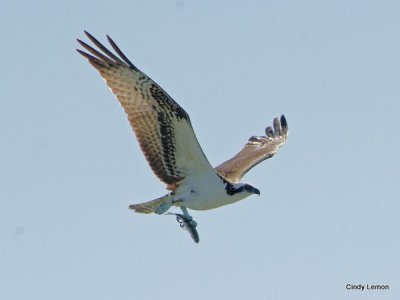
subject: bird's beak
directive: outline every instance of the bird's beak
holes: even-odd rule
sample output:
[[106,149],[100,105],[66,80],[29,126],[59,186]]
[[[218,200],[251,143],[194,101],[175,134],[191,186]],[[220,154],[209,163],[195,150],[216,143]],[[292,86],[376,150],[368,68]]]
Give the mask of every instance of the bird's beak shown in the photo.
[[255,193],[253,194],[257,194],[260,195],[260,191],[256,188],[255,187],[253,191]]

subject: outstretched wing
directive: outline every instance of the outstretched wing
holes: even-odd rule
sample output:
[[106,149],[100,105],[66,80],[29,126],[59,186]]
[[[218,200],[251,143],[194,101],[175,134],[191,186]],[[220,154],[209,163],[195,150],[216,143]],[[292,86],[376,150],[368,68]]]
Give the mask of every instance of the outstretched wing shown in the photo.
[[78,39],[79,43],[87,52],[76,49],[80,54],[87,58],[91,65],[98,70],[124,109],[142,150],[150,166],[158,178],[169,185],[170,189],[185,178],[189,172],[193,171],[198,174],[209,173],[215,174],[213,169],[204,154],[197,140],[188,115],[185,110],[176,103],[161,87],[132,64],[108,35],[107,37],[109,42],[116,54],[111,52],[89,33],[85,31],[86,35],[98,50]]
[[242,150],[233,157],[215,168],[215,170],[219,175],[232,182],[239,182],[242,177],[252,168],[264,160],[273,156],[285,142],[288,136],[288,124],[283,114],[280,118],[281,119],[275,118],[273,122],[273,128],[269,125],[265,131],[267,136],[252,136]]

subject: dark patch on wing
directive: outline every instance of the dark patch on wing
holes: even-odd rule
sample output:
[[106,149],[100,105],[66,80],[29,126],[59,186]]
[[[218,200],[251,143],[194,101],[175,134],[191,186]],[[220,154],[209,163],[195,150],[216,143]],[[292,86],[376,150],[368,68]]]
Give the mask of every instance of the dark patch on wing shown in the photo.
[[152,97],[156,100],[159,106],[164,110],[173,112],[178,119],[183,119],[187,120],[190,125],[190,119],[188,115],[184,109],[183,109],[173,100],[159,87],[155,84],[152,84],[149,89]]
[[169,174],[173,175],[177,175],[175,165],[176,165],[175,150],[175,135],[173,127],[171,126],[171,122],[165,112],[158,112],[158,119],[160,131],[161,142],[164,160],[165,166],[167,169]]

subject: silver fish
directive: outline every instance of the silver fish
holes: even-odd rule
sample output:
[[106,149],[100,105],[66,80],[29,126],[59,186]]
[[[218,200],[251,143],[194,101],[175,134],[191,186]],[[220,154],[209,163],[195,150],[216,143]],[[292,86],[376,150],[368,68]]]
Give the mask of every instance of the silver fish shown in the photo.
[[177,220],[180,225],[180,227],[188,231],[191,237],[194,241],[194,242],[199,243],[199,235],[196,229],[197,225],[197,224],[192,218],[188,219],[188,218],[181,214],[173,213],[167,213],[170,215],[175,215]]

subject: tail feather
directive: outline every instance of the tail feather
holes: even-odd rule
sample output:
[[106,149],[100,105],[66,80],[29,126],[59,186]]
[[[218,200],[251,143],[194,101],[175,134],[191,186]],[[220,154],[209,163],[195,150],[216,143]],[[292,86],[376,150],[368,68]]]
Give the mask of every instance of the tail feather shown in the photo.
[[137,204],[133,204],[129,206],[129,209],[133,210],[138,213],[148,214],[153,213],[154,213],[157,208],[168,200],[169,200],[170,196],[169,194],[167,195],[157,199],[142,203]]

